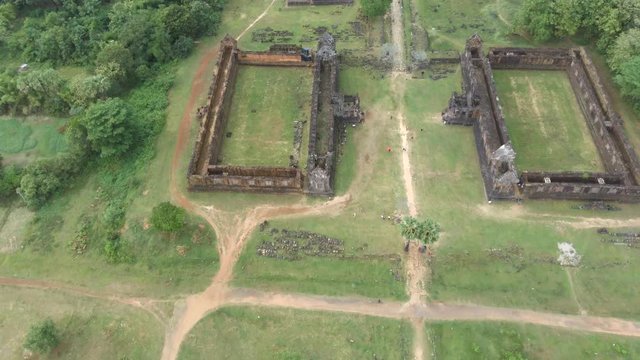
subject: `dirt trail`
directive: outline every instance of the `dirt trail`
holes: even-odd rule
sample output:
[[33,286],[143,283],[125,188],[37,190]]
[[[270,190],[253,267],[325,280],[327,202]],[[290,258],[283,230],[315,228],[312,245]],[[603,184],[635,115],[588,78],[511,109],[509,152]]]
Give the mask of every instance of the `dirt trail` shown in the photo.
[[[409,215],[414,217],[418,215],[417,205],[413,183],[410,159],[409,155],[410,149],[408,138],[408,130],[405,123],[403,97],[404,99],[406,77],[404,30],[404,23],[402,17],[402,0],[393,0],[391,6],[392,28],[392,38],[395,49],[394,56],[394,71],[391,78],[391,94],[395,97],[397,106],[396,115],[401,142],[401,148],[403,181],[405,190]],[[423,304],[426,300],[425,277],[427,271],[424,258],[416,246],[410,246],[407,264],[407,287],[410,298],[409,305],[415,305]],[[425,348],[424,319],[413,319],[412,323],[414,330],[413,353],[415,359],[421,360],[425,358]]]
[[28,279],[0,277],[0,286],[5,286],[34,289],[60,291],[83,297],[91,298],[110,301],[139,308],[149,313],[163,325],[167,325],[167,316],[157,308],[155,304],[164,301],[145,298],[132,298],[100,293],[87,289],[49,281]]
[[583,307],[578,298],[577,294],[575,290],[575,286],[573,278],[573,273],[574,269],[569,269],[568,267],[564,267],[564,269],[567,275],[572,296],[581,315],[587,315],[588,313],[584,307]]
[[272,1],[262,13],[237,36],[236,40],[240,40],[246,33],[249,30],[259,21],[265,16],[276,1],[277,0],[272,0]]

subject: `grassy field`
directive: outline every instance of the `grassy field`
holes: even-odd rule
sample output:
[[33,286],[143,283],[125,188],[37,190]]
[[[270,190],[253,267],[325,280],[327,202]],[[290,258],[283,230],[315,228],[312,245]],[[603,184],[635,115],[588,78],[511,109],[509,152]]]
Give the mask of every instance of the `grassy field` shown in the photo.
[[0,153],[3,157],[5,163],[10,163],[25,165],[29,162],[39,158],[50,157],[66,149],[66,141],[63,132],[66,120],[43,117],[32,117],[23,118],[0,117]]
[[409,324],[400,321],[339,314],[328,314],[288,310],[255,308],[223,308],[201,320],[192,330],[184,342],[179,356],[180,360],[203,359],[215,354],[220,359],[370,359],[407,359],[410,355],[411,332]]
[[432,342],[436,359],[568,359],[634,359],[640,357],[640,343],[637,339],[595,334],[575,332],[539,326],[497,323],[453,322],[451,323],[437,323],[427,325],[427,332]]
[[520,170],[541,171],[604,171],[597,150],[566,73],[558,71],[510,71],[501,70],[493,72],[508,130],[517,154],[516,165]]
[[60,333],[61,343],[49,356],[40,357],[40,359],[108,359],[158,359],[162,348],[163,331],[159,322],[146,312],[122,305],[117,305],[108,301],[84,298],[59,292],[30,289],[2,288],[0,292],[0,352],[2,359],[23,360],[23,343],[30,326],[47,318],[52,319]]
[[[312,74],[308,68],[281,68],[250,66],[240,66],[226,130],[228,136],[224,137],[221,156],[223,164],[250,166],[289,166],[289,157],[294,153],[294,121],[305,121],[303,137],[308,137],[312,81]],[[300,154],[306,153],[306,148],[301,148]],[[306,161],[300,163],[301,168],[306,166]]]

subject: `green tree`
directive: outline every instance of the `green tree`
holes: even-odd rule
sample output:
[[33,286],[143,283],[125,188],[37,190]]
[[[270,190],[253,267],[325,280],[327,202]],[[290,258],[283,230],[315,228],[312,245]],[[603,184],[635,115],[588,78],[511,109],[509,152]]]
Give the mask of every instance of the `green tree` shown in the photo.
[[609,65],[614,72],[619,72],[623,64],[631,60],[631,58],[640,53],[640,28],[632,28],[620,35],[615,42],[615,44],[611,47],[607,61]]
[[67,113],[68,109],[68,104],[65,99],[67,95],[66,83],[54,69],[40,69],[30,70],[18,76],[16,80],[16,87],[22,100],[19,104],[23,104],[22,113],[27,114],[39,112],[62,114]]
[[42,354],[45,354],[49,352],[59,344],[60,340],[58,331],[55,326],[54,322],[50,319],[45,320],[32,326],[27,335],[24,343],[24,347],[29,350]]
[[22,170],[18,167],[14,165],[6,166],[2,166],[2,159],[0,155],[0,199],[10,199],[16,195],[16,190],[20,185]]
[[640,55],[638,55],[621,65],[619,73],[615,79],[621,89],[622,93],[633,101],[636,109],[640,110]]
[[105,158],[117,156],[124,154],[131,147],[134,138],[132,133],[134,132],[132,118],[132,112],[126,103],[122,100],[118,98],[99,101],[91,106],[81,120],[80,123],[86,130],[87,141],[93,151],[97,152],[101,157]]
[[0,4],[0,44],[5,43],[10,36],[13,21],[16,19],[16,10],[13,4],[6,3],[8,4]]
[[114,82],[121,83],[125,81],[128,75],[132,73],[134,66],[133,58],[131,52],[120,43],[115,41],[110,41],[103,46],[96,58],[96,74],[100,75]]
[[104,75],[94,75],[92,76],[78,76],[72,79],[69,87],[70,89],[70,98],[74,106],[82,108],[87,106],[94,102],[97,99],[105,96],[111,87],[111,81]]
[[156,228],[165,232],[174,232],[180,229],[184,226],[186,218],[186,213],[184,209],[176,206],[168,202],[163,202],[152,209],[151,224]]
[[369,18],[379,17],[385,14],[389,9],[391,4],[391,0],[363,0],[361,3],[361,10],[363,15]]
[[413,217],[405,217],[400,224],[401,228],[401,234],[407,241],[407,247],[409,241],[416,240],[421,244],[421,249],[425,249],[429,244],[433,244],[439,239],[440,231],[440,227],[438,223],[428,217],[425,221],[421,221]]
[[30,164],[24,169],[20,182],[19,193],[30,208],[38,208],[44,204],[46,200],[66,186],[73,177],[81,170],[82,159],[78,154],[66,154],[50,159],[42,159]]

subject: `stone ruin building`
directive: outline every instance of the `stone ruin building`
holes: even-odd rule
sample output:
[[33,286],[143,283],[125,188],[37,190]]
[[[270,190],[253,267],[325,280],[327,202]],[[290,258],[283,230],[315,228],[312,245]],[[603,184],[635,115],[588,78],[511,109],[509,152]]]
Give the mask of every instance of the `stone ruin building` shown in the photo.
[[[281,193],[286,192],[303,192],[315,195],[332,195],[336,159],[337,137],[342,126],[362,122],[364,113],[360,109],[360,102],[358,96],[341,95],[338,91],[338,77],[339,59],[334,38],[326,32],[320,38],[317,51],[314,52],[299,46],[286,44],[274,45],[267,51],[246,51],[238,49],[236,40],[228,36],[223,39],[220,45],[218,66],[211,85],[207,104],[198,112],[201,119],[201,125],[188,170],[188,190],[193,191],[213,191],[220,190]],[[288,167],[222,165],[219,160],[233,95],[238,68],[242,65],[289,67],[287,66],[312,67],[313,79],[309,135],[308,162],[306,169],[301,169],[293,164]]]
[[[500,199],[541,198],[593,200],[640,201],[640,162],[624,132],[622,119],[614,110],[593,63],[584,48],[561,49],[557,48],[491,48],[486,56],[482,47],[482,40],[477,34],[468,39],[464,52],[460,57],[462,73],[462,94],[454,93],[447,108],[442,114],[443,123],[450,125],[472,126],[474,133],[487,200]],[[602,173],[576,172],[518,172],[514,164],[516,152],[511,143],[493,77],[492,69],[558,70],[567,72],[572,86],[606,171]]]

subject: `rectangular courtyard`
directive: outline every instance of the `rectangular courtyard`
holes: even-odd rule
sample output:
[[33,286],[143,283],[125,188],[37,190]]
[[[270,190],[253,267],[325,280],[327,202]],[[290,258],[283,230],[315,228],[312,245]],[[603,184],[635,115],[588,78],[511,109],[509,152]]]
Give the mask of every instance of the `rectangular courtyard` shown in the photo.
[[586,171],[599,172],[604,170],[597,149],[566,72],[562,71],[495,70],[494,70],[494,76],[510,137],[517,153],[516,165],[519,170],[534,171]]
[[[306,67],[288,67],[252,66],[243,65],[238,68],[236,84],[223,141],[221,155],[221,164],[245,166],[270,166],[289,167],[291,156],[300,157],[299,165],[302,169],[306,164],[311,94],[313,77],[310,69]],[[295,121],[303,122],[300,152],[294,148]]]

